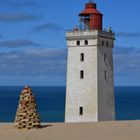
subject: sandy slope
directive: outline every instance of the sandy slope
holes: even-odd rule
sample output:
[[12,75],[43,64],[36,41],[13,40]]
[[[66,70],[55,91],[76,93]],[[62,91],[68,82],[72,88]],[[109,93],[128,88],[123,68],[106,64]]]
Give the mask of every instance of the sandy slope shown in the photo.
[[13,124],[3,123],[0,124],[0,140],[140,140],[140,121],[133,121],[127,122],[108,122],[92,123],[88,123],[70,124],[66,124],[62,123],[58,124],[46,124],[48,125],[46,128],[45,124],[43,124],[44,126],[43,128],[35,130],[18,130],[13,127]]

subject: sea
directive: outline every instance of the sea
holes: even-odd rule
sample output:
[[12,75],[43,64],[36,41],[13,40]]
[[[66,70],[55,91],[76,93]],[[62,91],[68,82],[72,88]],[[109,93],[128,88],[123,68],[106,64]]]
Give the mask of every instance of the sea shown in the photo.
[[[37,106],[41,121],[44,122],[64,122],[65,106],[66,87],[48,86],[32,86],[33,94],[35,95],[36,101]],[[140,87],[125,87],[121,86],[123,87],[115,87],[115,104],[116,120],[140,120]],[[1,86],[0,89],[0,122],[14,122],[16,111],[18,106],[19,98],[21,91],[24,88],[21,86]]]

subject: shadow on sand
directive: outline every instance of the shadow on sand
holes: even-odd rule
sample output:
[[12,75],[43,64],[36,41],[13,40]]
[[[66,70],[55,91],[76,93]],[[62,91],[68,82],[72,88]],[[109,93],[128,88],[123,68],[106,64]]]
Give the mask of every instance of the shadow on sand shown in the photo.
[[48,128],[46,127],[51,127],[53,125],[48,125],[50,124],[46,125],[41,125],[40,124],[39,129]]

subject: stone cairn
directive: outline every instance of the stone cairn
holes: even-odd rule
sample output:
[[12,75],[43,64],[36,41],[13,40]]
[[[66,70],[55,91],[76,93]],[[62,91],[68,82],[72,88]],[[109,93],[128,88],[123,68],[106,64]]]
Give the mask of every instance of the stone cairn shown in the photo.
[[26,86],[22,91],[20,97],[19,105],[17,111],[15,121],[16,125],[15,126],[19,129],[26,129],[39,128],[40,126],[40,122],[39,115],[37,111],[37,107],[36,105],[34,96],[33,96],[31,88],[28,86]]

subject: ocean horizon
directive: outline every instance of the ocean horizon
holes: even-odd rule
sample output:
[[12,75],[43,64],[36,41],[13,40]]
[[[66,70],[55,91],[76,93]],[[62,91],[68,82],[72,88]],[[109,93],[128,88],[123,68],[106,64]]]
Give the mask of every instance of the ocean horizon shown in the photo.
[[[42,122],[64,122],[65,106],[65,99],[66,87],[64,86],[31,86],[33,93],[35,96],[36,101],[40,118]],[[134,87],[128,86],[116,86],[115,89],[115,104],[116,116],[116,120],[139,120],[140,118],[140,87],[138,86]],[[17,108],[18,106],[19,98],[21,91],[23,88],[23,86],[0,86],[0,122],[14,122],[15,117]]]

